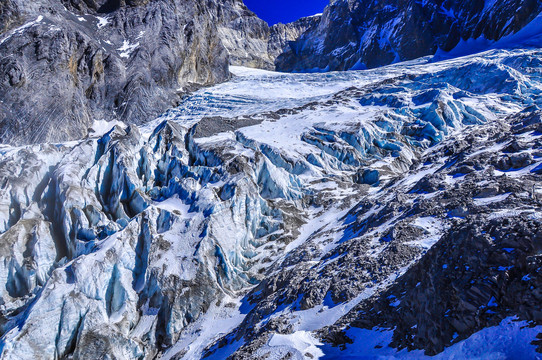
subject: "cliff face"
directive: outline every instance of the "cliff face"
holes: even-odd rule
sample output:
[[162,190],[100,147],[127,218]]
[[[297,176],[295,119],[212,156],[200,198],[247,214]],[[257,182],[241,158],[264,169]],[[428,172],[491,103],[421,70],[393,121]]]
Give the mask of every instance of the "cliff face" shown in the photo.
[[277,69],[283,71],[340,70],[371,68],[434,54],[440,49],[444,51],[451,51],[463,40],[473,39],[498,40],[507,35],[518,31],[535,18],[541,12],[542,2],[534,0],[511,0],[490,2],[482,0],[469,1],[433,0],[423,2],[411,0],[406,1],[390,0],[385,1],[369,0],[336,0],[326,8],[319,24],[293,44],[287,52],[277,59]]
[[288,49],[291,42],[294,42],[298,39],[307,31],[313,30],[319,23],[321,16],[316,14],[315,16],[305,17],[291,23],[285,24],[280,23],[272,26],[270,33],[268,49],[269,56],[275,61],[284,51]]
[[269,41],[270,29],[267,23],[256,16],[245,8],[241,14],[224,14],[224,21],[218,28],[218,32],[227,51],[232,65],[245,66],[259,68],[274,69],[274,60],[267,53],[267,45]]
[[316,16],[302,18],[294,22],[286,24],[279,23],[269,27],[267,23],[255,16],[237,16],[223,23],[219,28],[219,33],[230,57],[231,65],[244,66],[269,70],[275,70],[275,63],[278,56],[282,54],[284,50],[288,48],[290,42],[297,40],[304,32],[310,29],[318,24],[320,17]]
[[[0,53],[9,55],[0,60],[0,142],[12,144],[62,141],[84,137],[95,120],[117,120],[137,124],[151,119],[179,102],[182,94],[194,87],[213,84],[229,79],[228,49],[234,62],[255,66],[268,62],[267,47],[268,26],[247,9],[241,1],[81,1],[77,0],[24,2],[17,0],[11,0],[0,4]],[[235,60],[242,58],[236,45],[228,47],[231,39],[243,44],[244,38],[254,62],[250,63]]]

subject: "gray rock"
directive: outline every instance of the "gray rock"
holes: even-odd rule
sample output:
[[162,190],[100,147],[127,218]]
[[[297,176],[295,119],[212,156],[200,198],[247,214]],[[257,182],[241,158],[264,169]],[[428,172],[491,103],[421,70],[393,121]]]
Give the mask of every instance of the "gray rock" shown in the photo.
[[293,43],[302,36],[305,32],[310,31],[318,25],[321,17],[320,15],[314,15],[316,16],[305,17],[291,23],[285,24],[280,23],[273,25],[270,29],[270,37],[268,47],[269,56],[273,59],[273,69],[275,69],[275,64],[277,57],[281,55],[284,51],[288,51],[290,44]]
[[270,70],[275,70],[275,64],[277,57],[283,53],[288,47],[290,43],[298,39],[303,33],[312,28],[319,22],[319,16],[305,17],[291,23],[285,24],[279,23],[269,27],[267,23],[245,10],[244,14],[238,14],[238,16],[232,17],[219,27],[219,33],[230,57],[230,63],[233,65],[260,68]]
[[[188,2],[170,1],[63,1],[43,0],[32,2],[12,0],[2,3],[0,10],[0,53],[9,54],[0,61],[0,143],[21,144],[64,141],[84,137],[95,120],[116,120],[137,124],[153,119],[162,112],[182,101],[182,95],[196,87],[209,85],[229,79],[228,52],[234,64],[268,67],[272,62],[267,54],[269,30],[267,25],[247,9],[240,0],[232,0],[224,2],[192,0]],[[240,42],[248,49],[250,61],[243,58]]]
[[517,32],[537,16],[542,9],[542,2],[534,0],[511,0],[491,2],[488,8],[483,0],[466,0],[454,1],[434,0],[421,2],[413,0],[404,1],[356,0],[339,0],[331,2],[324,12],[321,21],[291,45],[289,50],[277,58],[277,69],[281,71],[325,71],[371,68],[434,54],[440,49],[446,52],[456,47],[461,40],[476,39],[482,36],[488,40],[497,40],[506,35]]

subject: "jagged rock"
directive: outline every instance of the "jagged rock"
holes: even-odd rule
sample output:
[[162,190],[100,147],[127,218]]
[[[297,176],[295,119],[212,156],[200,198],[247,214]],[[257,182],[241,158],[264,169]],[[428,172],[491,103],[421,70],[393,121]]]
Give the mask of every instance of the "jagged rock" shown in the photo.
[[262,20],[258,18],[247,10],[239,16],[232,17],[219,27],[219,33],[230,57],[230,64],[238,66],[245,66],[270,70],[275,70],[275,62],[277,57],[284,52],[287,48],[290,42],[297,40],[303,33],[317,24],[320,16],[315,16],[302,18],[294,22],[286,24],[279,23],[270,27]]
[[11,55],[2,59],[0,65],[0,142],[12,144],[65,141],[86,136],[95,120],[116,120],[138,124],[150,120],[181,101],[181,95],[194,87],[213,84],[229,79],[228,49],[233,63],[248,65],[239,44],[244,43],[254,67],[272,63],[267,53],[269,30],[267,25],[247,9],[240,0],[232,0],[222,3],[195,0],[183,3],[166,1],[65,1],[42,0],[30,2],[10,0],[2,3],[0,52]]
[[273,59],[273,71],[275,68],[275,62],[278,56],[280,56],[283,52],[287,50],[291,43],[294,42],[306,32],[312,30],[320,21],[320,15],[314,15],[316,16],[305,17],[291,23],[285,24],[280,23],[273,25],[270,29],[270,35],[268,49],[269,56]]
[[274,60],[268,55],[267,48],[270,31],[268,24],[264,21],[258,18],[247,9],[243,9],[244,13],[236,16],[227,16],[222,26],[218,27],[219,34],[228,53],[230,58],[230,63],[233,65],[267,69],[274,69]]
[[32,1],[8,0],[0,4],[0,52],[11,55],[0,59],[0,142],[7,144],[22,144],[65,141],[85,137],[96,121],[120,121],[130,124],[139,124],[151,120],[167,109],[178,105],[188,91],[227,80],[230,76],[228,64],[274,69],[274,60],[288,41],[295,40],[314,20],[304,19],[290,25],[282,25],[271,28],[245,7],[241,0],[213,1],[192,0],[188,2],[170,1],[116,1],[44,0]]
[[[421,2],[413,0],[405,1],[357,0],[335,0],[326,8],[318,25],[313,27],[296,41],[291,44],[290,49],[277,59],[277,70],[282,71],[327,71],[371,68],[434,54],[439,50],[445,52],[451,51],[463,42],[484,39],[488,42],[495,41],[520,30],[538,15],[542,9],[542,4],[535,0],[478,1],[464,0],[459,1],[435,0]],[[467,42],[465,47],[473,47]]]

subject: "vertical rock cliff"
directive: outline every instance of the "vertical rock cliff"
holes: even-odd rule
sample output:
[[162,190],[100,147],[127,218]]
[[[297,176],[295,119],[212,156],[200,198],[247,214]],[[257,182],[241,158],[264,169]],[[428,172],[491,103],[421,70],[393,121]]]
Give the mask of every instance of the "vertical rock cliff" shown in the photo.
[[461,45],[471,48],[473,52],[481,46],[489,44],[521,29],[536,17],[542,9],[542,2],[535,0],[505,0],[501,1],[467,0],[433,0],[425,1],[409,0],[405,1],[393,0],[334,0],[325,10],[319,24],[294,43],[287,52],[277,59],[277,69],[281,71],[326,71],[371,68],[434,54],[438,51],[447,52]]
[[0,4],[0,53],[5,54],[0,61],[0,142],[13,144],[63,141],[86,136],[94,121],[115,120],[138,124],[151,119],[181,101],[182,95],[195,87],[204,86],[227,80],[230,76],[228,68],[230,62],[254,66],[271,66],[272,61],[266,52],[270,29],[238,0],[224,1],[117,1],[41,0],[32,2],[9,0]]

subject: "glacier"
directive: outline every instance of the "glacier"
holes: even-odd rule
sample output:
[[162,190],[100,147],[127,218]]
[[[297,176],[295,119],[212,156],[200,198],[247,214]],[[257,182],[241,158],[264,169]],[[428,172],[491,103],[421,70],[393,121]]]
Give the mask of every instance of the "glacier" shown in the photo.
[[[66,143],[0,147],[0,239],[3,260],[0,264],[1,359],[117,359],[282,358],[336,358],[357,351],[351,340],[373,331],[382,332],[382,348],[371,347],[374,357],[400,355],[412,349],[411,356],[457,353],[459,345],[493,326],[512,326],[526,354],[534,354],[535,324],[539,319],[536,294],[521,304],[508,299],[524,293],[523,284],[542,280],[537,272],[542,194],[541,50],[535,49],[494,49],[484,53],[441,61],[428,57],[371,70],[314,74],[287,74],[231,66],[233,80],[188,94],[180,106],[141,126],[96,121],[96,131],[87,138]],[[460,265],[467,270],[460,286],[476,286],[475,298],[452,298],[443,308],[423,308],[436,287],[446,294],[453,275],[447,272]],[[495,259],[495,266],[477,265],[475,274],[469,272],[478,250]],[[400,305],[414,301],[432,316],[421,320]],[[536,235],[517,244],[504,235],[511,231]],[[525,327],[510,325],[513,317]]]

